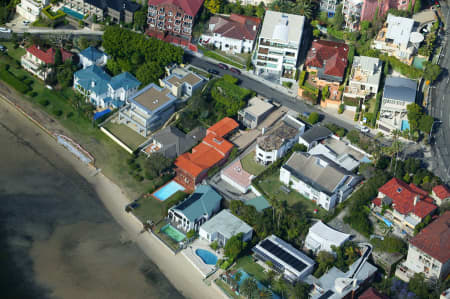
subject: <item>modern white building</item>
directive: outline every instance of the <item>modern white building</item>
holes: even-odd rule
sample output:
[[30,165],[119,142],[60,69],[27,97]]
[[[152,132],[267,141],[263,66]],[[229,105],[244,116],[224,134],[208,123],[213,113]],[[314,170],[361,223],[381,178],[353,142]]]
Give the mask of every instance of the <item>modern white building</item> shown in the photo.
[[288,150],[296,143],[297,143],[299,138],[305,131],[305,124],[289,114],[284,116],[284,117],[279,125],[275,126],[275,128],[263,136],[258,138],[256,147],[255,156],[256,161],[262,164],[267,165],[274,162],[285,155]]
[[446,278],[450,273],[450,211],[447,211],[437,219],[430,224],[409,241],[409,245],[407,259],[397,267],[396,276],[407,282],[415,273],[423,273],[426,278],[436,281]]
[[255,67],[255,74],[281,82],[295,82],[295,74],[297,67],[298,55],[302,39],[302,35],[304,26],[305,18],[304,16],[289,14],[273,11],[266,11],[264,20],[258,41],[258,45],[253,56],[253,63]]
[[345,88],[344,92],[344,96],[354,98],[358,98],[367,99],[372,96],[376,95],[378,91],[380,82],[383,65],[382,66],[382,61],[377,58],[370,57],[364,56],[355,56],[353,60],[352,70],[350,76],[349,85]]
[[313,156],[307,153],[295,152],[281,168],[280,173],[280,181],[314,202],[328,211],[333,209],[337,204],[344,201],[351,193],[356,185],[360,182],[361,178],[353,173],[341,167],[329,159],[322,155]]
[[415,103],[416,95],[417,82],[414,80],[398,77],[387,77],[385,83],[380,111],[380,116],[377,122],[379,129],[387,133],[390,133],[395,130],[403,131],[411,128],[410,127],[407,116],[407,106],[410,104]]
[[331,228],[325,224],[321,221],[318,221],[310,228],[307,236],[305,242],[305,247],[310,250],[312,250],[314,254],[316,254],[321,251],[325,251],[333,253],[332,246],[339,247],[343,245],[347,241],[350,239],[351,235],[340,232]]
[[292,282],[301,281],[313,272],[315,262],[303,253],[295,248],[293,246],[274,235],[271,235],[256,245],[252,250],[254,253],[255,257],[265,262],[270,261],[273,265],[273,267],[283,274],[284,278]]
[[36,0],[21,0],[21,1],[16,7],[16,11],[19,15],[28,20],[31,22],[34,22],[38,20],[42,9],[48,5],[50,1],[46,0],[42,1]]
[[83,69],[84,69],[92,65],[96,65],[100,67],[105,67],[108,59],[108,56],[103,52],[92,46],[90,46],[79,53],[79,57],[80,61],[79,61]]
[[242,241],[246,242],[250,241],[252,237],[253,229],[246,223],[235,216],[228,210],[223,210],[200,226],[199,233],[200,238],[204,239],[211,243],[215,241],[222,247],[224,247],[229,239],[234,236],[242,233]]
[[363,5],[364,1],[362,0],[343,0],[342,5],[342,12],[344,17],[345,23],[345,29],[349,30],[350,31],[355,31],[359,30],[359,26],[361,15]]
[[205,78],[175,64],[166,68],[166,77],[162,79],[159,79],[159,84],[161,87],[169,89],[172,94],[176,97],[181,98],[188,98],[199,88],[207,81]]
[[259,18],[240,15],[232,14],[228,17],[219,15],[214,15],[209,21],[208,26],[208,30],[201,35],[201,43],[204,45],[212,45],[220,50],[235,53],[251,53],[253,49],[255,40],[259,30],[261,20]]
[[252,97],[248,102],[248,106],[242,110],[238,111],[238,120],[246,127],[252,129],[256,128],[274,109],[274,105],[269,102],[258,97]]
[[204,223],[220,210],[220,206],[222,197],[211,187],[208,185],[199,185],[194,192],[186,199],[180,203],[170,208],[168,212],[168,219],[178,228],[187,232],[191,230],[198,231],[201,225]]
[[145,137],[162,126],[175,111],[175,103],[177,99],[168,88],[162,88],[153,83],[151,83],[129,98],[126,105],[119,111],[119,121],[134,130],[141,135]]
[[372,47],[382,52],[395,57],[401,60],[409,63],[409,61],[414,52],[414,45],[410,41],[414,26],[414,20],[410,18],[399,17],[389,14],[385,26],[381,29],[373,43]]
[[119,108],[125,105],[126,101],[137,92],[141,83],[129,72],[124,72],[113,77],[108,74],[101,68],[95,64],[74,73],[74,77],[73,88],[84,96],[88,102],[99,108],[106,108],[110,107],[115,108]]

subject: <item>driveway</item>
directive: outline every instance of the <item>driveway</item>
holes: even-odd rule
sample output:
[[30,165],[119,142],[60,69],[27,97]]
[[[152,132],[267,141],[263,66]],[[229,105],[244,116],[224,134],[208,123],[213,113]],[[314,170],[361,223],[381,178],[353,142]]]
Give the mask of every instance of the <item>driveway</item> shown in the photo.
[[332,220],[328,223],[327,224],[334,229],[344,233],[350,234],[353,236],[352,241],[359,242],[368,242],[369,240],[361,234],[350,227],[348,224],[344,223],[344,218],[347,212],[347,208],[346,208]]

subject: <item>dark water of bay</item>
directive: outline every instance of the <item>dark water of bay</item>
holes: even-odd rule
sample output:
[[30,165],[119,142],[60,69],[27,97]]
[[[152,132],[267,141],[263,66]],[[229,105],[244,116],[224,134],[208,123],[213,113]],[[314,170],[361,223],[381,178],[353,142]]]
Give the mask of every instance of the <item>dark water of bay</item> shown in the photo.
[[97,197],[92,187],[52,150],[51,146],[43,141],[39,130],[15,116],[0,105],[0,286],[1,298],[179,298],[183,298],[158,269],[130,239],[122,229],[113,219]]

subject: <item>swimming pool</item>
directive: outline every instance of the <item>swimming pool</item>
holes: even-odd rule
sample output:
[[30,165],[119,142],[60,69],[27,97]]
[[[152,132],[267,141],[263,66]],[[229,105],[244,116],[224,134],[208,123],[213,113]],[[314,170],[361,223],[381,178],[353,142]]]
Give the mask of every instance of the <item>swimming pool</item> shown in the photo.
[[410,130],[410,126],[408,120],[402,120],[401,125],[401,131]]
[[178,191],[183,191],[186,189],[175,181],[172,181],[170,182],[159,189],[155,192],[154,191],[153,196],[162,201],[164,201],[168,198],[174,194]]
[[83,14],[82,16],[82,14],[75,11],[69,8],[63,6],[61,9],[62,11],[71,16],[77,19],[82,20],[83,20],[84,16]]
[[216,255],[213,253],[207,250],[201,249],[196,249],[195,253],[201,258],[204,263],[210,265],[214,265],[216,264],[218,259]]
[[172,239],[177,242],[179,242],[183,241],[186,237],[186,236],[170,224],[168,224],[163,227],[162,227],[160,231],[168,236]]
[[423,68],[423,63],[428,60],[425,58],[419,57],[415,57],[413,61],[413,65],[415,68],[423,70],[424,66]]
[[379,213],[376,213],[383,221],[388,227],[391,227],[392,226],[392,222],[387,219]]
[[[241,275],[239,282],[238,283],[239,287],[246,279],[251,277],[248,273],[241,269],[239,269],[238,272],[242,274]],[[263,285],[260,281],[256,280],[257,284],[259,290],[264,290],[268,289],[267,287]],[[272,299],[281,299],[281,297],[275,293],[273,291],[272,293]]]

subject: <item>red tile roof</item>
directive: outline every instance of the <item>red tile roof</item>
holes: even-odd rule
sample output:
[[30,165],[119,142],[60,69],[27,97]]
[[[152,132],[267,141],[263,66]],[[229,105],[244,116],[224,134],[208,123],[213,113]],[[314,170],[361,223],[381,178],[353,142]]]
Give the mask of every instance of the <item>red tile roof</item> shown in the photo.
[[322,40],[317,41],[313,41],[311,48],[308,52],[306,60],[305,65],[309,67],[324,68],[324,74],[332,76],[341,77],[341,79],[344,75],[345,71],[348,61],[348,52],[349,48],[346,44]]
[[380,198],[376,198],[371,202],[377,206],[381,206],[382,205],[381,200]]
[[409,243],[414,246],[418,248],[422,251],[436,259],[442,263],[446,263],[450,258],[450,211],[447,211],[437,219],[420,231],[415,237],[411,239]]
[[[56,51],[52,48],[47,49],[46,51],[42,50],[39,46],[33,45],[31,47],[27,48],[27,52],[28,52],[42,61],[47,64],[54,64],[55,55]],[[61,48],[62,60],[64,62],[68,59],[72,58],[73,54]]]
[[[394,178],[378,189],[380,193],[382,193],[393,200],[393,208],[401,214],[406,215],[412,213],[422,219],[434,211],[437,207],[431,203],[433,201],[427,196],[427,192],[412,184],[409,185],[402,181],[396,178]],[[414,206],[414,202],[418,195],[419,199]]]
[[197,13],[202,5],[204,0],[149,0],[147,5],[153,5],[157,6],[162,5],[167,5],[167,4],[182,8],[184,12],[191,16],[195,17]]
[[375,289],[371,287],[364,292],[357,298],[362,299],[388,299],[389,297],[385,295],[380,293]]
[[234,130],[239,127],[239,125],[236,121],[231,118],[227,117],[226,117],[221,120],[212,126],[207,130],[207,134],[211,133],[217,136],[222,137],[226,135]]
[[449,198],[450,198],[450,191],[448,187],[444,185],[437,185],[439,186],[435,186],[432,190],[436,196],[442,200]]
[[245,16],[233,14],[229,17],[217,16],[213,16],[210,20],[209,24],[215,24],[213,32],[221,35],[225,37],[241,40],[245,39],[250,40],[255,40],[261,20],[258,18]]
[[201,143],[196,146],[192,149],[192,153],[185,153],[181,155],[176,159],[175,164],[176,166],[195,177],[199,175],[204,171],[214,166],[226,157],[233,148],[233,144],[221,137],[235,128],[232,125],[235,121],[230,118],[227,120],[221,120],[207,130],[207,134]]

